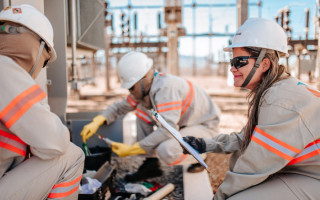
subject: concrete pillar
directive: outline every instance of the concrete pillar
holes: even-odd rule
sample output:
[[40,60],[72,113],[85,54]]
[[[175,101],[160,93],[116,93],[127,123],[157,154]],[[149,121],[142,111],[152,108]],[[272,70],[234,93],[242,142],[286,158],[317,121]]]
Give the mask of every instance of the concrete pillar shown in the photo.
[[248,16],[248,0],[238,0],[237,3],[237,26],[238,28],[247,20]]

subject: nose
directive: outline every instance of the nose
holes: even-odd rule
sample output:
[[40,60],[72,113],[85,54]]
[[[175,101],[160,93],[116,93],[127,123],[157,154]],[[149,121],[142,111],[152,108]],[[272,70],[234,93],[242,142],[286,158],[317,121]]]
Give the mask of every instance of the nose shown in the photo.
[[234,67],[236,66],[231,66],[230,71],[230,72],[234,72],[239,70],[236,68]]

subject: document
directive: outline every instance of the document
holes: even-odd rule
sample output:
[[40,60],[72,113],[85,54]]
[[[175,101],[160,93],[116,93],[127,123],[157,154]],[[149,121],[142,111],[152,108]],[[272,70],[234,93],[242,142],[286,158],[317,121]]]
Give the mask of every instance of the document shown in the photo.
[[166,129],[179,143],[203,166],[207,169],[208,167],[199,154],[195,149],[186,142],[183,139],[180,133],[174,128],[168,124],[160,114],[155,111],[153,111],[153,116],[155,117],[156,121],[162,125],[162,127]]

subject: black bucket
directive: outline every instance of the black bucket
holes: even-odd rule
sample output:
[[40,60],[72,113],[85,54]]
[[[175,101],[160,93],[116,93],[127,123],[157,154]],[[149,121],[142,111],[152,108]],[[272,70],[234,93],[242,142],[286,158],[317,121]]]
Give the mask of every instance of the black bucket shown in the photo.
[[103,147],[97,146],[93,148],[89,148],[91,155],[87,155],[85,158],[85,162],[84,169],[87,170],[93,170],[97,171],[106,161],[109,161],[110,163],[111,158],[112,149],[108,147]]

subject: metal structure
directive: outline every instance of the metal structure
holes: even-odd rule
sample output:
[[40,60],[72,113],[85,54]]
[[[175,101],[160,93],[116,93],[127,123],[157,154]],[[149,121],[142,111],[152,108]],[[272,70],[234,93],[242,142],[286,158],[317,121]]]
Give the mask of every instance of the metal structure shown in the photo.
[[[300,79],[302,74],[308,74],[310,83],[315,81],[315,73],[317,64],[316,63],[318,51],[318,38],[309,39],[309,17],[310,19],[309,9],[305,9],[305,35],[303,40],[301,35],[298,39],[292,39],[292,29],[290,26],[290,7],[286,6],[285,8],[281,9],[276,15],[275,19],[283,28],[287,34],[289,40],[288,42],[289,48],[289,52],[290,56],[296,56],[297,58],[298,70],[297,74],[297,78]],[[319,17],[315,11],[315,27],[319,26]],[[289,64],[289,58],[286,58],[286,64],[290,72],[291,68]],[[318,63],[318,67],[320,67],[319,65]],[[314,35],[317,36],[317,34]]]

